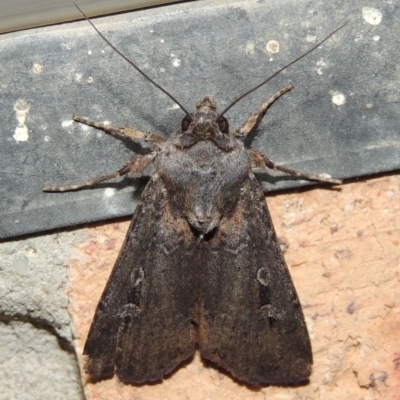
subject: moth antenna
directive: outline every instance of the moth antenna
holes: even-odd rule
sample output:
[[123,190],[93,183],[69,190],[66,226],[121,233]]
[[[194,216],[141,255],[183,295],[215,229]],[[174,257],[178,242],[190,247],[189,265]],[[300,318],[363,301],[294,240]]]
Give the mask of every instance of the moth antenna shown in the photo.
[[75,6],[83,16],[91,25],[104,41],[116,52],[132,66],[143,76],[164,93],[178,105],[186,115],[192,118],[189,112],[169,93],[162,87],[152,79],[143,71],[132,61],[114,46],[97,28],[92,22],[86,14],[82,11],[78,5],[74,1]]
[[226,112],[238,102],[242,99],[262,86],[279,74],[284,70],[300,60],[316,49],[346,25],[350,21],[346,21],[346,22],[337,28],[321,41],[310,49],[292,61],[281,68],[272,75],[256,86],[246,92],[240,96],[235,100],[218,115],[217,120],[223,116]]

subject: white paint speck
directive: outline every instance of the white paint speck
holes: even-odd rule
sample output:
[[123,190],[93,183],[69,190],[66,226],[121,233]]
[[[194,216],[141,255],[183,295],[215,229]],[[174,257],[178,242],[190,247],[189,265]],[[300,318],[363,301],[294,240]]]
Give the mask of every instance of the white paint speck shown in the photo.
[[315,43],[317,38],[315,35],[307,35],[306,37],[306,41],[310,43]]
[[273,56],[272,58],[271,56],[268,61],[271,62],[275,61],[274,60]]
[[27,125],[18,125],[14,131],[14,133],[13,138],[18,142],[24,142],[28,141],[29,137],[29,132],[27,127],[25,126]]
[[267,42],[266,47],[267,52],[271,53],[272,54],[279,53],[280,49],[279,43],[275,40],[271,40]]
[[245,51],[247,55],[251,55],[254,54],[255,44],[252,42],[247,42]]
[[175,57],[174,57],[171,62],[174,67],[179,67],[181,64],[181,60]]
[[101,53],[104,54],[105,54],[105,50],[101,50]]
[[374,35],[373,38],[374,41],[379,41],[380,40],[380,36],[378,35]]
[[332,103],[336,105],[336,106],[340,106],[346,103],[346,99],[345,95],[339,92],[332,92]]
[[175,103],[175,105],[174,103],[170,109],[174,110],[179,109],[180,109],[180,106],[179,105]]
[[81,82],[83,74],[82,76],[82,73],[76,73],[75,76],[76,83],[77,81],[78,83]]
[[162,67],[158,70],[162,73],[164,73],[165,72],[165,68]]
[[44,137],[44,142],[48,142],[52,139],[47,135],[45,136]]
[[92,55],[92,51],[90,49],[88,52],[88,55]]
[[382,13],[378,10],[374,8],[370,7],[364,7],[362,10],[362,14],[363,18],[368,24],[373,25],[378,25],[381,23],[382,17]]
[[110,198],[114,196],[116,191],[115,189],[111,188],[106,188],[104,192],[104,196],[108,198]]
[[88,85],[89,84],[92,84],[94,80],[93,77],[89,77],[87,80]]
[[29,113],[30,107],[29,103],[23,99],[18,99],[14,105],[14,110],[16,113],[16,117],[18,124],[15,129],[13,137],[15,141],[20,142],[26,142],[29,138],[29,131],[25,123],[26,117]]
[[373,104],[371,103],[369,103],[365,106],[369,109],[373,107]]
[[14,111],[16,111],[16,116],[18,120],[19,123],[24,123],[25,121],[26,116],[30,109],[30,105],[29,104],[26,100],[19,98],[14,105]]
[[41,74],[43,70],[43,66],[41,64],[35,63],[34,63],[32,68],[32,72],[37,75],[40,75]]
[[151,30],[148,32],[153,33],[154,33],[154,30]]
[[70,120],[66,120],[62,122],[62,126],[63,128],[67,128],[73,125],[73,121],[72,119]]
[[164,39],[160,39],[160,43],[164,44],[162,43],[164,43]]

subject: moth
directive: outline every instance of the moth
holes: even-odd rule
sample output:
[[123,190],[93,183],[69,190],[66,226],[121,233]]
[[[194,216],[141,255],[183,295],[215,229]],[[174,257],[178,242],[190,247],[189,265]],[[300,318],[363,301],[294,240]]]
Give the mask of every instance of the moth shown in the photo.
[[224,114],[242,98],[266,83],[284,69],[301,59],[336,33],[343,25],[301,56],[237,99],[223,111],[218,114],[216,103],[210,96],[202,97],[197,103],[196,110],[191,114],[171,95],[153,81],[104,37],[82,11],[78,9],[105,41],[143,75],[178,104],[185,114],[180,128],[170,137],[102,124],[76,115],[73,120],[101,130],[119,139],[124,138],[152,143],[149,152],[129,162],[116,172],[81,184],[66,186],[46,186],[42,190],[52,192],[76,190],[127,174],[140,177],[151,163],[154,171],[141,196],[123,245],[100,300],[82,353],[87,356],[86,371],[94,381],[109,378],[116,374],[122,382],[138,384],[160,380],[199,350],[202,357],[213,362],[239,380],[251,385],[285,385],[305,382],[309,378],[313,361],[310,341],[300,302],[280,249],[262,189],[253,172],[256,168],[279,170],[294,176],[334,184],[342,182],[325,174],[319,175],[304,174],[275,163],[256,150],[246,147],[243,140],[256,129],[271,104],[294,87],[290,83],[271,97],[238,129],[231,131]]

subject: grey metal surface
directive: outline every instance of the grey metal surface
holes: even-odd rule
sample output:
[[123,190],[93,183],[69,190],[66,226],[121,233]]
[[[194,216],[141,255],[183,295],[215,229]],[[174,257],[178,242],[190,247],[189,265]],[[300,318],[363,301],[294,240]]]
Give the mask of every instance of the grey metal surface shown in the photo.
[[[193,110],[199,97],[206,94],[214,96],[221,109],[241,94],[309,48],[346,20],[350,20],[348,25],[320,48],[234,107],[227,115],[232,128],[239,126],[264,100],[290,81],[296,87],[273,105],[252,140],[252,145],[275,161],[308,173],[326,173],[339,178],[349,178],[398,169],[400,164],[398,127],[400,90],[400,34],[400,12],[398,4],[369,1],[367,10],[365,2],[338,0],[334,2],[297,0],[280,2],[238,1],[204,1],[174,5],[94,20],[96,25],[119,48],[176,97],[188,110]],[[78,22],[0,36],[0,122],[0,237],[5,238],[98,220],[132,214],[143,183],[128,178],[101,184],[95,188],[78,192],[57,194],[41,193],[42,186],[76,183],[114,171],[134,157],[139,145],[121,143],[101,132],[85,128],[71,121],[73,113],[97,120],[167,135],[179,127],[184,114],[163,94],[146,81],[100,39],[87,22]],[[265,190],[277,190],[298,186],[304,182],[286,177],[262,176]],[[272,54],[265,49],[269,40],[276,40],[280,47],[279,53]]]

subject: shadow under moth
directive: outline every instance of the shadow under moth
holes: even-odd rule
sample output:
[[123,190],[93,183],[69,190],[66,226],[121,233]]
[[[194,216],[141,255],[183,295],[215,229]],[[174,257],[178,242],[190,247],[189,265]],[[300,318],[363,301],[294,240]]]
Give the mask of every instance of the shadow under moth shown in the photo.
[[256,129],[271,104],[294,86],[288,84],[269,99],[237,130],[230,131],[224,114],[242,98],[266,83],[284,69],[301,59],[331,37],[340,27],[315,46],[237,99],[221,113],[217,113],[215,100],[207,96],[200,98],[195,113],[190,113],[171,95],[153,81],[104,37],[82,11],[78,8],[105,41],[143,75],[176,102],[185,113],[181,126],[170,138],[129,128],[120,128],[95,122],[76,115],[74,120],[101,130],[115,137],[150,142],[152,146],[148,153],[128,163],[116,172],[78,185],[44,187],[43,191],[58,192],[78,189],[129,173],[138,178],[151,163],[154,169],[137,207],[123,245],[98,305],[84,348],[86,371],[93,380],[103,380],[116,374],[123,383],[142,383],[160,380],[199,350],[202,357],[213,362],[239,380],[251,385],[285,385],[306,382],[310,376],[312,363],[311,345],[300,302],[280,249],[262,189],[253,173],[254,169],[270,169],[282,171],[294,176],[334,184],[342,183],[325,175],[304,174],[276,164],[264,155],[245,146],[243,139]]

